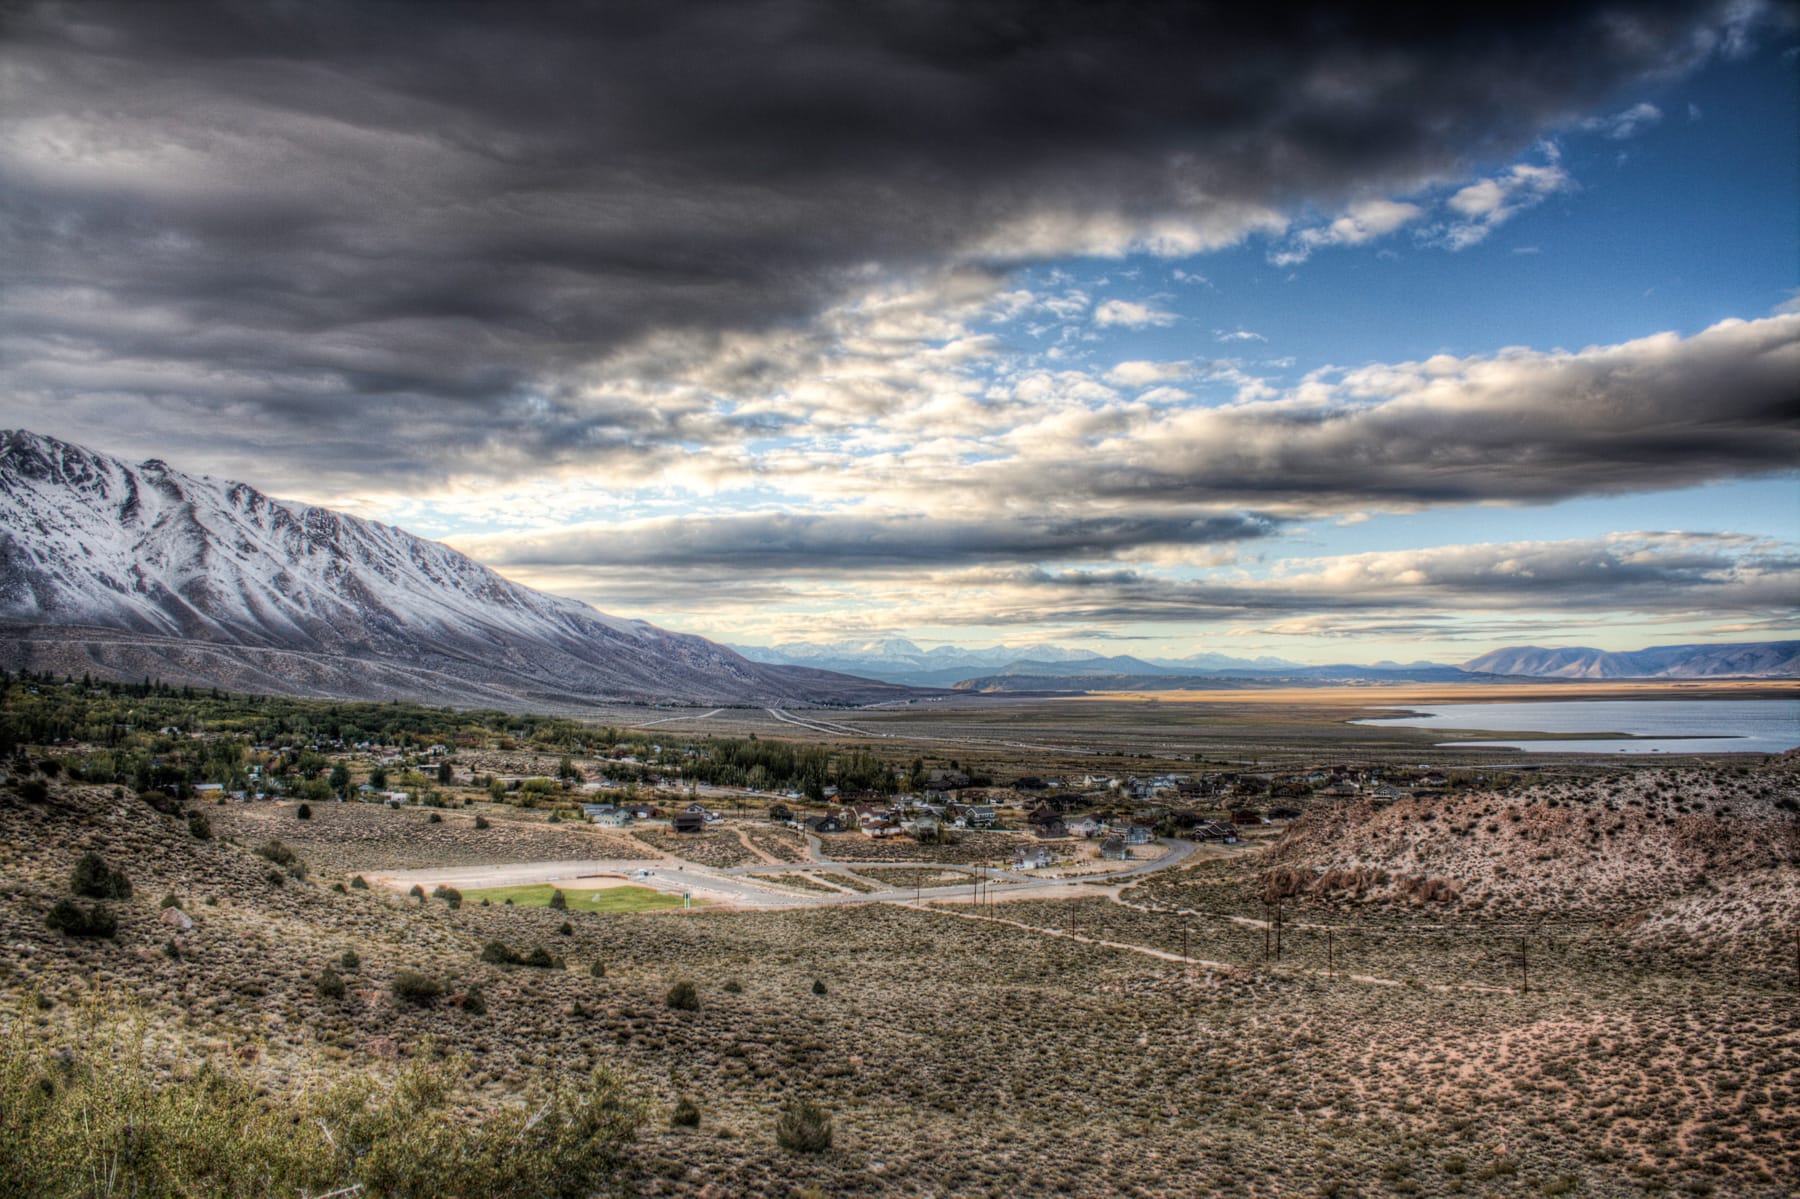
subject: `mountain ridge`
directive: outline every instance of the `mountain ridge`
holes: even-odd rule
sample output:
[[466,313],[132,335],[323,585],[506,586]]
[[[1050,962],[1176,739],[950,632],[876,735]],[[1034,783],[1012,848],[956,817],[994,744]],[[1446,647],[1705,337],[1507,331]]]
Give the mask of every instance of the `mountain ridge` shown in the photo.
[[[81,655],[106,672],[114,661],[167,662],[176,674],[204,676],[210,662],[234,690],[254,651],[307,655],[325,691],[348,698],[393,697],[390,683],[359,680],[355,662],[379,663],[390,681],[408,676],[460,679],[488,697],[520,696],[514,707],[560,695],[565,701],[808,703],[864,702],[905,693],[893,685],[801,668],[755,663],[716,642],[601,613],[586,604],[526,588],[450,548],[389,525],[315,506],[273,499],[247,484],[182,473],[156,458],[135,464],[58,439],[12,429],[0,433],[0,620],[8,621],[10,666]],[[51,651],[47,629],[84,629],[134,634],[138,640],[68,634],[88,649]]]

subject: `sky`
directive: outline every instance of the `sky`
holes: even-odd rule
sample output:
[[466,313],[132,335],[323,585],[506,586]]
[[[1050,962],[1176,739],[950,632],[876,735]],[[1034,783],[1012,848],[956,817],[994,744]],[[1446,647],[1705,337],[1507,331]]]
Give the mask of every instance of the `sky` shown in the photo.
[[0,422],[380,519],[452,544],[512,578],[625,615],[747,646],[906,637],[923,646],[1053,643],[1150,657],[1215,652],[1306,661],[1461,661],[1503,644],[1639,646],[1800,636],[1800,7],[1768,3],[1525,3],[1487,9],[1002,2],[466,4],[65,2],[13,4],[0,21]]

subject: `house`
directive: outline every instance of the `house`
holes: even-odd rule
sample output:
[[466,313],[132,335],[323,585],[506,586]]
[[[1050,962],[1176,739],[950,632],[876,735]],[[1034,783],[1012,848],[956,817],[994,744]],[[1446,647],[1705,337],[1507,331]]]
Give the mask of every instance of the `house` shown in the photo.
[[1209,821],[1195,827],[1189,835],[1195,841],[1216,841],[1228,844],[1236,844],[1238,840],[1238,832],[1234,825],[1223,822]]
[[690,833],[698,833],[704,830],[706,819],[705,815],[699,813],[684,811],[673,816],[671,820],[671,830],[677,834]]
[[196,795],[208,795],[217,796],[223,793],[224,785],[216,783],[201,783],[195,785],[193,789]]
[[899,835],[904,831],[898,823],[887,820],[878,820],[860,824],[861,832],[866,836],[873,838],[885,838]]
[[784,824],[790,823],[795,819],[792,811],[786,804],[777,803],[770,806],[768,810],[768,817],[773,823]]
[[1126,845],[1140,845],[1149,843],[1153,838],[1153,830],[1149,827],[1141,824],[1129,823],[1124,826],[1122,833]]
[[1066,825],[1066,829],[1068,833],[1090,839],[1098,836],[1106,830],[1106,824],[1090,815],[1081,818]]
[[1129,860],[1130,856],[1129,850],[1123,837],[1119,836],[1111,836],[1104,841],[1099,849],[1102,859],[1112,861],[1120,861]]
[[963,812],[963,817],[966,827],[974,829],[992,828],[998,818],[994,806],[983,804],[968,805]]
[[916,839],[934,839],[941,834],[941,820],[935,815],[927,813],[918,816],[908,822],[902,822],[902,828]]
[[1055,858],[1047,846],[1016,846],[1013,853],[1013,869],[1041,869],[1049,866]]
[[1033,830],[1036,836],[1042,839],[1059,839],[1068,836],[1068,830],[1065,823],[1060,816],[1053,816],[1049,820],[1033,822]]
[[807,831],[817,834],[836,834],[844,831],[844,825],[841,819],[834,815],[808,817],[804,823]]

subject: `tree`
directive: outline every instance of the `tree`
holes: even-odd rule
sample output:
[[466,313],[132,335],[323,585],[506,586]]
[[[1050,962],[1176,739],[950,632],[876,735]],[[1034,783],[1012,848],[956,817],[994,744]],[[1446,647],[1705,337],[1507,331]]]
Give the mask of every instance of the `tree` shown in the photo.
[[328,785],[335,794],[344,794],[348,790],[350,783],[350,774],[345,762],[339,761],[332,766],[328,780]]
[[99,899],[130,899],[133,890],[125,873],[110,868],[99,855],[90,851],[80,858],[72,873],[70,887],[76,895]]

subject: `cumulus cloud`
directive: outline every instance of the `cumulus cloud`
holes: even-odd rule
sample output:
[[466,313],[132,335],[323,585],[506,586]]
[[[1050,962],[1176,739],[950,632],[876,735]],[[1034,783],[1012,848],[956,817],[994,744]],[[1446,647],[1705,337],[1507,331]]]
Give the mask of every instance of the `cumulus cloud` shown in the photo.
[[[1006,266],[1070,252],[1187,254],[1283,228],[1294,203],[1325,211],[1457,177],[1470,155],[1515,151],[1635,80],[1692,65],[1754,23],[1757,7],[1732,0],[1646,5],[1612,1],[1390,15],[1336,4],[1215,10],[1170,1],[1132,8],[994,0],[831,6],[791,0],[583,5],[250,0],[28,0],[7,9],[0,164],[8,179],[1,236],[4,420],[68,434],[99,427],[142,448],[223,467],[253,459],[277,480],[332,475],[403,491],[441,490],[474,474],[520,479],[548,460],[653,475],[729,417],[735,401],[614,369],[627,358],[652,371],[660,346],[709,347],[744,380],[759,377],[744,336],[802,329],[882,276]],[[1486,228],[1525,201],[1515,195],[1469,220]],[[1363,215],[1342,237],[1377,229],[1392,213]]]
[[1456,215],[1447,226],[1432,233],[1435,239],[1450,250],[1459,250],[1480,243],[1496,228],[1520,212],[1535,206],[1551,195],[1572,188],[1573,180],[1563,168],[1553,162],[1544,164],[1519,163],[1500,174],[1462,187],[1449,198],[1446,206]]
[[1150,305],[1126,300],[1113,299],[1103,302],[1094,311],[1094,323],[1100,327],[1123,327],[1137,329],[1152,327],[1166,327],[1175,323],[1177,319],[1175,314]]
[[1277,265],[1293,265],[1305,260],[1322,247],[1361,245],[1385,236],[1420,218],[1425,210],[1410,202],[1381,199],[1361,201],[1327,225],[1299,230],[1284,246],[1269,254],[1270,261]]
[[1284,505],[1315,511],[1465,502],[1550,502],[1577,496],[1649,491],[1792,469],[1800,454],[1800,317],[1785,314],[1754,321],[1729,320],[1686,339],[1671,333],[1577,351],[1510,350],[1494,355],[1368,366],[1332,375],[1319,373],[1289,392],[1224,407],[1183,409],[1136,422],[1129,433],[1091,451],[1072,447],[1062,461],[996,465],[984,481],[1008,494],[1085,495],[1111,502],[1246,504],[1264,509]]

